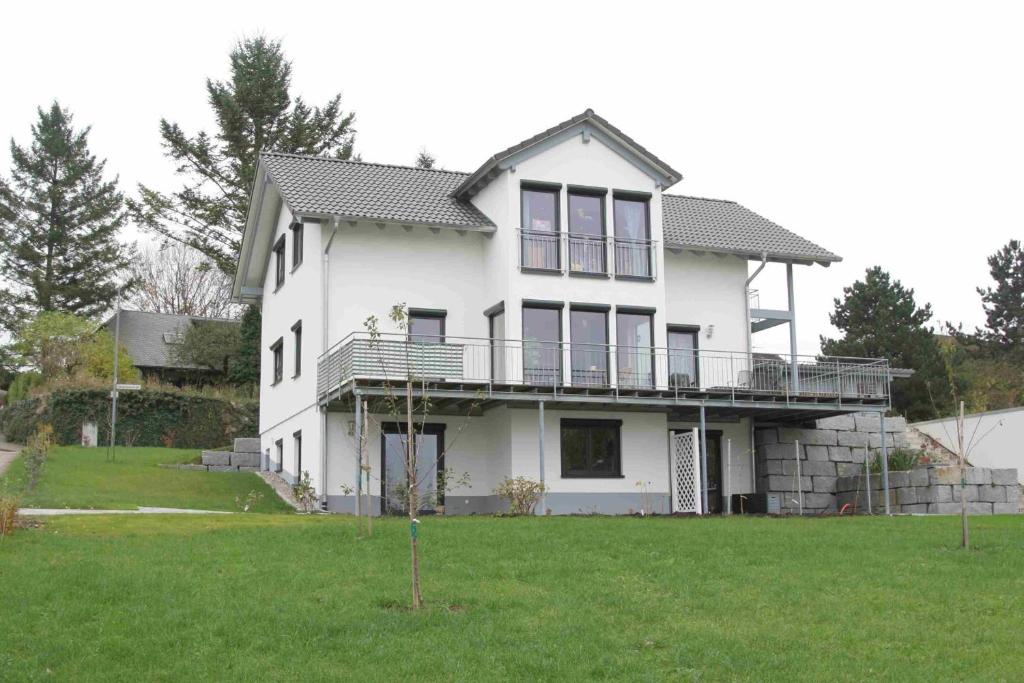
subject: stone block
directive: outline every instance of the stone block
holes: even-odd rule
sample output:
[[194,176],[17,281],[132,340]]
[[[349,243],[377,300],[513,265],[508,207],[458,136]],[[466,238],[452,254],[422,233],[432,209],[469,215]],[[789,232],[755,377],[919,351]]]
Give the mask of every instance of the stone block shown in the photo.
[[895,432],[893,435],[893,443],[894,447],[899,448],[905,449],[909,447],[909,439],[906,432]]
[[885,417],[885,431],[889,432],[902,433],[907,430],[907,423],[905,418],[901,416]]
[[209,465],[209,472],[237,472],[237,467],[232,466],[228,465]]
[[1017,514],[1020,512],[1018,503],[993,503],[993,514]]
[[1010,468],[1012,469],[991,469],[990,472],[992,484],[1001,485],[1017,485],[1018,481],[1018,470]]
[[812,476],[812,491],[818,493],[834,493],[837,477],[827,476]]
[[177,467],[180,469],[187,470],[204,471],[208,471],[208,466],[199,464],[182,464]]
[[861,432],[837,432],[837,441],[838,445],[851,447],[862,448],[868,445],[868,434]]
[[808,460],[801,463],[801,475],[812,476],[821,476],[836,477],[836,472],[835,463],[815,461]]
[[835,509],[835,496],[830,493],[816,493],[812,492],[808,493],[804,492],[803,499],[805,511],[807,508],[820,509]]
[[801,445],[837,445],[837,432],[833,430],[803,429],[786,428],[779,428],[779,441],[782,443],[793,443],[798,440]]
[[[763,455],[766,460],[791,460],[795,459],[796,447],[793,443],[775,443],[773,444],[766,444],[759,446],[757,450],[759,455]],[[801,451],[801,458],[807,457]]]
[[233,451],[239,453],[255,453],[259,454],[261,450],[259,438],[235,438],[233,446]]
[[754,435],[755,439],[755,444],[759,445],[766,444],[771,444],[778,443],[778,433],[776,428],[761,428],[759,429],[755,429]]
[[240,466],[236,469],[240,472],[259,472],[261,467],[257,466]]
[[931,485],[927,487],[920,487],[918,493],[918,500],[922,502],[935,503],[944,503],[953,502],[952,487],[944,485]]
[[915,504],[910,504],[902,505],[900,512],[906,514],[928,514],[928,504],[924,503],[917,503]]
[[783,474],[783,461],[779,460],[767,460],[762,463],[759,463],[757,471],[761,475],[778,475]]
[[903,487],[896,490],[897,498],[897,503],[900,505],[913,505],[918,503],[917,494],[917,488],[913,487]]
[[1019,506],[1020,504],[1022,492],[1020,487],[1016,485],[1005,487],[1006,503],[1013,504]]
[[891,489],[901,488],[909,486],[909,471],[894,471],[889,473],[889,485]]
[[968,514],[973,515],[991,515],[993,511],[993,503],[976,501],[967,503]]
[[950,467],[934,467],[929,469],[930,477],[930,483],[935,484],[946,485],[959,484],[961,479],[960,472],[958,467]]
[[215,466],[226,466],[230,464],[230,452],[222,451],[202,451],[202,462],[204,465]]
[[261,463],[261,453],[239,452],[231,453],[230,464],[237,467],[258,467]]
[[820,419],[815,422],[817,429],[823,429],[836,430],[851,431],[856,429],[856,424],[854,415],[849,414],[845,415],[841,415]]
[[[796,486],[796,481],[794,476],[779,476],[773,475],[768,477],[768,490],[774,492],[787,492],[794,491]],[[811,478],[808,476],[800,476],[800,489],[807,491],[811,490],[812,486]]]
[[855,423],[856,431],[861,432],[872,432],[876,433],[880,431],[881,425],[879,418],[877,414],[860,414],[855,416]]
[[938,503],[928,503],[928,514],[959,514],[961,510],[959,503],[945,502]]
[[928,468],[917,468],[908,472],[909,486],[927,486],[930,480]]
[[962,494],[968,502],[979,501],[979,487],[976,485],[971,485],[969,484],[963,487],[959,486],[952,486],[952,500],[958,503],[961,499]]
[[855,477],[863,473],[863,466],[855,463],[849,463],[840,462],[836,463],[837,475],[843,478]]
[[1002,503],[1006,502],[1005,486],[983,485],[978,485],[978,500],[982,502],[997,503]]
[[851,448],[847,446],[828,446],[828,456],[831,461],[836,462],[855,462]]
[[991,476],[991,472],[988,468],[974,467],[969,467],[966,471],[966,479],[968,484],[984,485],[992,483]]
[[806,459],[810,461],[826,461],[830,460],[829,451],[830,447],[817,445],[809,445],[804,448]]
[[[868,437],[868,446],[873,449],[878,448],[880,449],[882,444],[881,433],[871,433],[867,435]],[[885,439],[886,447],[889,449],[895,448],[893,434],[886,434]]]

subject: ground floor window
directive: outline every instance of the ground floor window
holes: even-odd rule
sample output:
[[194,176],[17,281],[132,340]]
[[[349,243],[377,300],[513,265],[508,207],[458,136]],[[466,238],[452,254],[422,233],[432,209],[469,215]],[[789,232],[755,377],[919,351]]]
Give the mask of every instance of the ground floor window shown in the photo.
[[296,467],[295,474],[296,482],[301,482],[302,478],[302,431],[296,431],[293,435]]
[[621,420],[594,420],[562,419],[561,424],[561,460],[563,477],[621,477]]
[[283,471],[283,439],[280,439],[275,442],[276,459],[275,468],[275,472],[279,473]]

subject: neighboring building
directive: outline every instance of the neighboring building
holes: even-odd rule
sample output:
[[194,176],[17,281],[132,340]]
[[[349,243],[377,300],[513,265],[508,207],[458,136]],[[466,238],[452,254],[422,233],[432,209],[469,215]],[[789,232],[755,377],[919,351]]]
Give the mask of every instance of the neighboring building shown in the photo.
[[[547,484],[544,513],[690,512],[720,510],[724,494],[754,491],[753,433],[755,421],[781,424],[888,407],[888,362],[796,356],[793,310],[763,310],[751,297],[748,261],[786,263],[790,296],[794,266],[833,263],[841,258],[732,202],[665,194],[681,174],[606,121],[589,110],[491,157],[472,174],[272,153],[260,158],[234,285],[234,299],[262,306],[261,438],[267,464],[291,480],[306,470],[329,511],[354,511],[357,492],[370,488],[373,512],[401,511],[402,503],[392,492],[403,483],[401,423],[386,410],[389,380],[412,373],[428,384],[433,407],[421,440],[426,465],[449,444],[443,467],[470,475],[471,484],[444,495],[445,513],[491,512],[501,506],[492,491],[502,479],[521,475]],[[789,323],[792,355],[776,357],[751,354],[751,333]],[[355,443],[361,428],[356,397],[369,401],[371,476],[359,475]],[[412,323],[408,335],[399,333],[387,315],[397,302],[407,304]],[[371,314],[379,319],[384,338],[372,341],[363,324]],[[427,495],[437,487],[433,472],[425,472]]]
[[[964,438],[968,461],[973,466],[1000,469],[1017,468],[1020,483],[1024,485],[1024,406],[1006,409],[965,415],[964,426]],[[958,453],[957,418],[948,418],[915,423],[910,425],[935,440],[951,452]]]
[[[182,362],[175,351],[181,344],[188,327],[196,324],[239,325],[237,320],[196,316],[157,313],[120,309],[120,341],[145,379],[153,379],[181,386],[185,384],[206,384],[223,379],[225,368],[215,369]],[[116,313],[103,324],[113,335],[117,317]]]

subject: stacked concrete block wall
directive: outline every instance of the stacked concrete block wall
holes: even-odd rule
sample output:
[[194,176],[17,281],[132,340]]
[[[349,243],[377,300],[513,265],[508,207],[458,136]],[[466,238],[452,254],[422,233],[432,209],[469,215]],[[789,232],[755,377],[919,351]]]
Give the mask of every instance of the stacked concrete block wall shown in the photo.
[[783,514],[797,514],[801,501],[804,514],[837,512],[836,483],[838,478],[863,474],[865,459],[881,448],[883,437],[889,449],[907,447],[905,419],[898,417],[885,418],[884,432],[877,413],[844,415],[817,420],[812,427],[805,428],[774,426],[757,426],[755,431],[757,492],[780,494]]
[[209,471],[231,471],[256,472],[260,470],[261,460],[260,443],[258,438],[236,438],[234,442],[232,451],[202,451],[202,465],[195,465],[194,469],[205,469]]
[[[890,512],[909,514],[959,514],[961,510],[961,488],[967,502],[968,512],[977,515],[1018,513],[1020,506],[1020,490],[1015,469],[968,468],[966,472],[967,486],[961,486],[960,468],[953,466],[917,468],[908,472],[890,472]],[[867,512],[869,487],[872,512],[885,512],[881,475],[872,475],[867,479],[862,475],[838,477],[836,484],[836,501],[839,508],[849,504],[849,512]]]

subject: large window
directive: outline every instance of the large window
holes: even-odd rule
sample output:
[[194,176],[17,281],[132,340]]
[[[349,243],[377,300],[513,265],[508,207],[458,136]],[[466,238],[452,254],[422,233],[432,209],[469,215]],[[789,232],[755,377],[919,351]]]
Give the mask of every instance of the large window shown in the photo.
[[531,384],[553,385],[560,382],[561,374],[561,307],[549,306],[523,305],[523,355],[524,381]]
[[294,370],[293,377],[298,377],[301,375],[302,355],[302,323],[301,320],[293,325],[291,329],[293,333],[294,353]]
[[294,222],[291,227],[293,237],[292,242],[292,268],[294,269],[302,263],[303,259],[304,225],[300,222]]
[[647,278],[652,277],[649,213],[649,200],[631,195],[614,196],[615,264],[617,276]]
[[697,354],[698,342],[698,331],[695,327],[671,326],[668,330],[668,342],[669,384],[670,388],[687,388],[699,386]]
[[618,383],[620,387],[649,388],[654,386],[653,359],[653,313],[642,311],[620,312],[616,315]]
[[561,453],[562,477],[621,477],[621,420],[586,420],[564,419],[561,422]]
[[603,310],[573,307],[570,312],[571,368],[573,384],[583,386],[608,386],[608,347],[607,312]]
[[560,270],[559,235],[559,217],[558,213],[559,190],[554,188],[530,187],[522,187],[521,194],[522,228],[521,235],[521,267],[526,268],[544,270]]
[[568,196],[568,214],[569,243],[568,266],[570,273],[587,274],[606,274],[605,224],[604,217],[604,195],[593,191],[571,190]]
[[273,249],[275,264],[275,289],[279,288],[283,285],[285,278],[285,237],[283,234],[274,245]]
[[283,380],[283,339],[279,338],[270,348],[273,359],[273,379],[272,384],[277,384]]
[[408,329],[410,340],[418,342],[444,342],[445,330],[446,311],[440,310],[418,309],[409,309],[409,316]]

